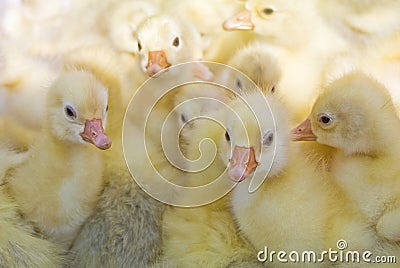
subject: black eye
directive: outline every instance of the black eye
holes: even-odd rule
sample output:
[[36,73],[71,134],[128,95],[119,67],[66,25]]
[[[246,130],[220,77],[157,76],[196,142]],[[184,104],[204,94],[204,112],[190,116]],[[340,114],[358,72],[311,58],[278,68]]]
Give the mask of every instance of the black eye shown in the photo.
[[267,15],[272,15],[270,14],[274,13],[274,10],[271,8],[266,8],[262,10],[263,13]]
[[332,120],[330,118],[326,116],[322,116],[321,118],[321,122],[325,124],[327,124]]
[[326,114],[322,114],[318,116],[318,121],[323,124],[326,125],[330,125],[332,123],[333,119],[334,118],[330,115]]
[[109,106],[107,104],[106,110],[106,114],[108,112]]
[[230,136],[227,130],[225,133],[225,138],[229,143],[230,141]]
[[172,46],[178,47],[180,45],[180,41],[179,37],[175,37],[175,39],[174,39],[172,44],[174,45]]
[[187,122],[187,118],[186,118],[185,114],[181,114],[180,120],[181,118],[182,123],[186,123]]
[[275,91],[275,86],[273,86],[270,91],[272,92],[270,93],[274,93]]
[[236,82],[236,88],[240,90],[244,89],[243,88],[243,85],[240,79],[237,79]]
[[77,118],[77,115],[75,110],[72,106],[68,105],[66,105],[64,109],[65,114],[69,119],[73,120]]
[[274,137],[274,135],[272,131],[268,131],[268,132],[264,134],[263,139],[263,145],[266,146],[270,146],[272,144]]
[[138,51],[141,51],[142,50],[142,46],[140,41],[138,41]]

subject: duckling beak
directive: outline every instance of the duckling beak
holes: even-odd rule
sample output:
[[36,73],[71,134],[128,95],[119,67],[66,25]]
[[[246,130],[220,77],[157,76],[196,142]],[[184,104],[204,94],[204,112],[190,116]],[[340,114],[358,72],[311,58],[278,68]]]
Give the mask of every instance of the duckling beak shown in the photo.
[[214,75],[212,72],[204,63],[200,62],[196,62],[194,66],[192,71],[194,76],[199,78],[205,81],[211,81],[214,79]]
[[244,9],[244,10],[240,12],[232,17],[226,20],[223,24],[223,29],[227,31],[241,30],[244,31],[250,31],[254,30],[255,26],[251,20],[251,11],[247,9]]
[[110,148],[112,143],[108,136],[106,134],[103,128],[101,119],[94,119],[92,120],[86,120],[84,130],[80,135],[84,141],[94,144],[97,148],[104,150],[108,149]]
[[249,176],[249,174],[255,170],[259,163],[255,160],[255,152],[253,147],[245,147],[235,146],[232,155],[231,159],[229,161],[230,165],[229,166],[228,173],[231,179],[236,182],[240,182]]
[[148,54],[148,63],[146,67],[147,71],[147,74],[151,77],[171,66],[167,59],[165,52],[161,50],[162,51],[149,51]]
[[291,137],[293,141],[316,141],[317,137],[313,132],[311,126],[311,121],[310,119],[306,119],[306,120],[296,127],[291,130]]

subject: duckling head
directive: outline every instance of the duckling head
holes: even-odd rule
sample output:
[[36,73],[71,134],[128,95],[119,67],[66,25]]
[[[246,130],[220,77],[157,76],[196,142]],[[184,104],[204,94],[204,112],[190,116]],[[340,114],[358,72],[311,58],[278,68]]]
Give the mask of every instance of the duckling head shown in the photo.
[[180,87],[178,92],[173,97],[174,112],[178,127],[192,127],[193,120],[199,117],[206,116],[215,111],[224,103],[227,102],[232,95],[229,90],[209,84],[190,84],[188,85],[184,85]]
[[48,110],[49,129],[52,136],[61,141],[72,143],[90,143],[103,150],[111,147],[111,141],[105,132],[106,118],[108,107],[108,89],[96,79],[94,75],[89,72],[81,70],[75,70],[73,71],[68,71],[60,75],[53,83],[50,87],[47,106]]
[[315,140],[320,143],[334,147],[342,150],[348,154],[360,154],[377,153],[383,148],[390,147],[390,138],[391,129],[399,125],[395,107],[388,92],[383,85],[367,75],[360,72],[352,72],[332,82],[323,88],[323,92],[317,99],[312,109],[310,116],[301,124],[292,130],[292,139],[298,141],[310,141]]
[[147,73],[150,77],[171,66],[176,64],[194,60],[199,60],[202,56],[201,38],[199,33],[194,28],[182,23],[177,19],[167,15],[157,15],[149,18],[140,24],[136,32],[137,48],[137,52],[141,57],[141,66],[143,71]]
[[[282,45],[289,45],[292,43],[298,43],[306,40],[305,36],[312,31],[313,23],[309,23],[310,19],[314,18],[315,12],[315,0],[298,1],[264,0],[248,0],[245,5],[245,9],[237,14],[226,20],[223,25],[223,28],[228,31],[240,30],[245,31],[252,31],[265,37],[271,42]],[[300,32],[298,25],[302,25],[302,29]]]
[[269,175],[273,176],[282,170],[285,166],[287,162],[288,140],[288,135],[289,131],[286,111],[276,98],[259,93],[251,93],[248,95],[243,95],[243,98],[236,98],[230,104],[231,111],[227,113],[223,121],[226,128],[224,135],[220,139],[218,145],[219,151],[219,155],[228,168],[228,174],[233,181],[241,181],[245,179],[255,171],[262,176],[262,180]]
[[[238,51],[230,60],[227,64],[242,72],[252,80],[257,85],[262,89],[267,89],[267,91],[273,93],[281,77],[281,69],[275,57],[270,52],[266,51],[262,43],[254,43]],[[247,81],[238,75],[235,79],[235,89],[240,92],[244,89],[249,87]]]

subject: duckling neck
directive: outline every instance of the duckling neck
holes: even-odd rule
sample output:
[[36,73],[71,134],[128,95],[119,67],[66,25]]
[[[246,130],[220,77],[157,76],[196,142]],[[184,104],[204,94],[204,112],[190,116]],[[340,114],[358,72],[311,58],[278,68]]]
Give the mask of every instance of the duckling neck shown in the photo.
[[54,155],[55,158],[61,158],[65,160],[78,154],[85,154],[96,150],[93,145],[72,142],[61,140],[54,136],[50,134],[51,135],[43,135],[43,139],[40,142],[42,145],[42,148],[46,148],[46,150],[41,150],[42,152],[46,151],[47,155],[48,154]]
[[[268,174],[263,186],[267,188],[274,188],[274,187],[278,188],[282,187],[287,184],[289,185],[295,183],[297,176],[285,176],[288,172],[290,173],[295,170],[300,170],[304,169],[304,167],[308,165],[305,160],[303,155],[301,155],[297,144],[290,144],[285,148],[286,152],[285,151],[286,155],[276,155],[272,167],[271,172]],[[286,179],[281,179],[283,175]]]
[[384,120],[385,122],[374,128],[380,129],[378,135],[374,139],[376,144],[374,150],[371,154],[373,156],[383,157],[387,157],[392,158],[397,155],[400,156],[400,144],[398,141],[398,136],[392,133],[400,133],[400,121],[397,116],[393,116],[392,120],[388,119],[389,120]]

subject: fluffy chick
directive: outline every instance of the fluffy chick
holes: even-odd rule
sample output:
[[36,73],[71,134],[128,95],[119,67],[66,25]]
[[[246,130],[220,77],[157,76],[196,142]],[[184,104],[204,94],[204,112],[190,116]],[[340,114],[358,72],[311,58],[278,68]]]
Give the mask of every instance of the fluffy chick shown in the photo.
[[[199,33],[194,26],[188,23],[184,23],[177,18],[170,15],[162,14],[150,17],[144,21],[139,25],[135,35],[137,39],[137,52],[141,57],[140,65],[143,71],[152,76],[165,69],[173,65],[184,62],[201,60],[203,56],[203,52],[202,39]],[[200,62],[192,70],[192,74],[204,80],[211,80],[213,76],[210,70]]]
[[69,267],[93,267],[97,266],[118,267],[138,267],[152,265],[157,259],[160,254],[161,242],[161,220],[163,209],[163,205],[142,191],[134,181],[126,165],[122,145],[122,134],[125,106],[121,97],[121,90],[125,90],[121,84],[120,70],[117,58],[110,51],[95,47],[89,47],[70,52],[67,58],[67,62],[82,69],[88,70],[92,73],[109,89],[109,109],[107,123],[107,131],[114,145],[104,153],[105,161],[104,180],[107,182],[97,204],[95,211],[82,227],[69,253],[71,260]]
[[336,149],[331,166],[331,171],[334,179],[346,193],[351,201],[365,214],[380,236],[391,241],[400,241],[400,230],[396,224],[400,218],[399,199],[400,170],[398,166],[400,145],[397,141],[397,136],[400,131],[400,121],[390,96],[384,86],[372,78],[360,72],[351,72],[324,86],[323,92],[315,102],[309,118],[293,130],[296,140],[315,140],[319,143],[328,145]]
[[[41,139],[30,149],[28,159],[20,166],[16,170],[8,180],[12,194],[21,208],[22,213],[26,219],[33,222],[38,229],[51,239],[65,246],[69,247],[83,223],[92,212],[103,186],[103,158],[99,149],[107,149],[111,146],[111,142],[104,130],[106,122],[108,99],[107,89],[90,72],[75,70],[71,70],[60,75],[50,87],[47,98],[46,115],[47,122],[46,126],[40,134]],[[96,147],[87,144],[92,143]]]
[[[240,99],[235,100],[232,105],[238,116],[232,113],[226,117],[226,133],[220,137],[220,157],[227,167],[231,179],[240,183],[233,190],[231,201],[232,210],[240,230],[249,240],[257,250],[263,250],[266,245],[269,250],[283,250],[287,252],[294,250],[300,252],[311,250],[320,253],[329,247],[333,247],[338,239],[346,239],[353,249],[368,249],[374,246],[376,242],[375,237],[362,216],[354,211],[351,205],[347,204],[346,198],[330,180],[326,173],[320,171],[313,162],[308,159],[301,148],[289,141],[289,119],[285,108],[276,98],[267,95],[263,101],[259,94],[250,94]],[[301,267],[328,267],[332,264],[327,260],[323,263],[291,263],[291,265]],[[287,263],[280,263],[276,261],[267,263],[272,267],[285,267]],[[255,188],[265,178],[258,190],[254,192]],[[270,106],[271,112],[265,112]]]

